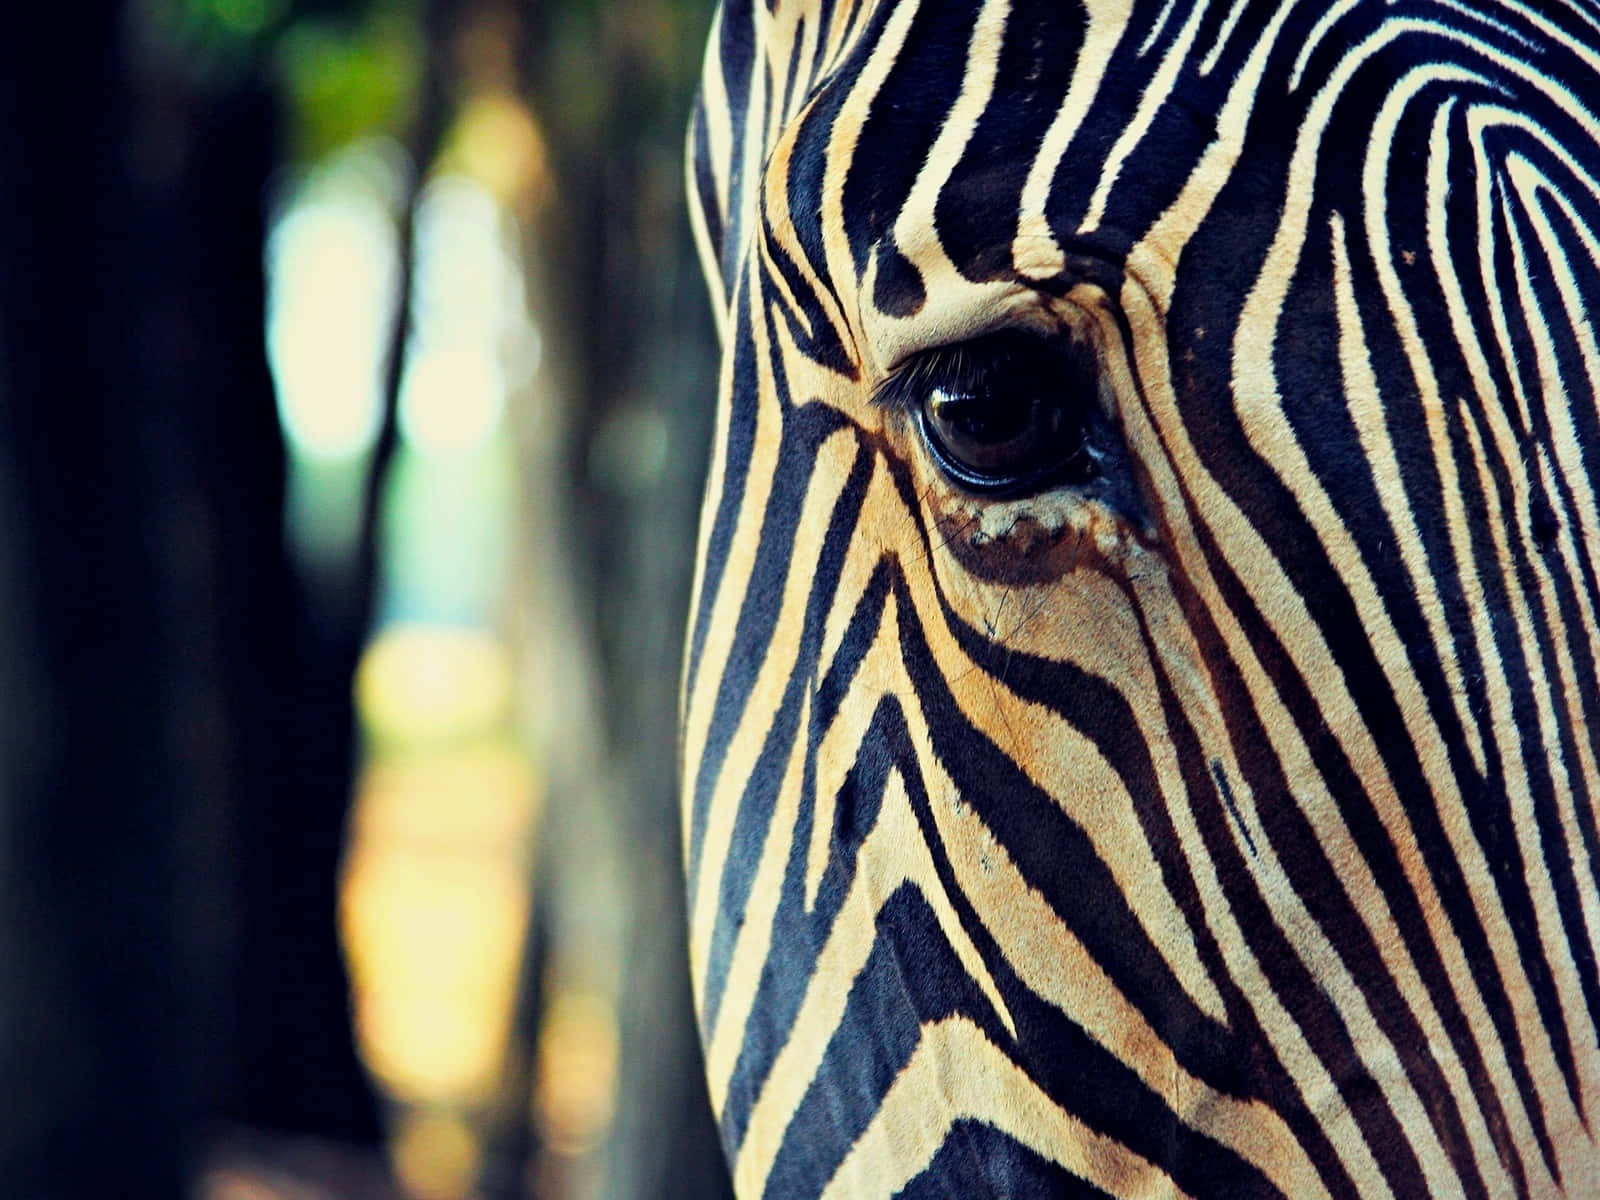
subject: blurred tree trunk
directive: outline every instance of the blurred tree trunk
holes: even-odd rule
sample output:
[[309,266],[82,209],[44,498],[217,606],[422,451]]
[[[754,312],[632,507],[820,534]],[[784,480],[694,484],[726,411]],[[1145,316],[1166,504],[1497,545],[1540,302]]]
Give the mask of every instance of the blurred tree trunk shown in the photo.
[[352,1050],[343,973],[334,936],[334,879],[352,765],[349,672],[363,631],[315,631],[284,557],[280,529],[283,458],[261,344],[263,192],[276,155],[276,102],[245,74],[202,88],[153,55],[124,4],[0,6],[0,477],[0,1042],[0,1180],[16,1196],[178,1195],[200,1140],[220,1117],[370,1143],[379,1137],[374,1101]]
[[181,1066],[183,971],[176,907],[177,812],[163,718],[173,695],[164,663],[149,485],[138,449],[144,431],[129,386],[136,373],[136,310],[129,304],[137,248],[130,181],[119,153],[129,132],[120,4],[90,4],[73,8],[13,4],[0,19],[0,442],[4,455],[0,540],[4,556],[0,657],[6,677],[0,717],[0,871],[0,1176],[18,1197],[179,1194],[195,1081]]
[[183,166],[146,200],[152,304],[144,333],[150,409],[170,422],[160,444],[180,460],[166,469],[167,541],[177,547],[166,573],[170,645],[183,673],[179,735],[190,748],[193,812],[186,835],[191,874],[213,856],[185,914],[186,923],[206,922],[206,898],[227,897],[233,919],[190,950],[220,975],[216,1051],[226,1047],[217,1112],[235,1122],[374,1147],[382,1140],[376,1101],[354,1050],[347,979],[336,935],[337,880],[358,749],[351,681],[366,638],[375,566],[370,553],[351,580],[352,594],[330,612],[314,610],[286,553],[282,528],[285,459],[263,347],[264,291],[262,274],[266,189],[278,150],[276,96],[247,77],[218,88],[192,89],[179,97],[181,122],[150,132],[149,142],[187,145]]
[[573,0],[524,0],[524,84],[550,142],[553,185],[533,236],[539,312],[550,344],[548,375],[567,400],[565,465],[562,539],[586,641],[597,663],[601,769],[549,800],[545,861],[554,894],[582,895],[581,881],[564,888],[558,874],[577,875],[572,847],[608,838],[622,904],[621,1055],[617,1110],[604,1162],[604,1196],[642,1200],[731,1195],[709,1106],[690,999],[677,797],[677,691],[699,503],[713,420],[715,339],[688,230],[679,163],[692,88],[711,6],[632,0],[597,6]]

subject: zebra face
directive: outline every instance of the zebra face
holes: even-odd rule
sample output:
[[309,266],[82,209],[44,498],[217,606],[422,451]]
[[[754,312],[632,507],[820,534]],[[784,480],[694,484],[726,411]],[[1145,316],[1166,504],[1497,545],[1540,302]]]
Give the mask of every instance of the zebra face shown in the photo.
[[727,0],[715,25],[691,136],[693,211],[724,341],[724,363],[685,675],[682,764],[693,974],[713,1097],[740,1195],[1600,1195],[1596,1145],[1600,797],[1600,345],[1600,11],[1586,0],[1356,3]]

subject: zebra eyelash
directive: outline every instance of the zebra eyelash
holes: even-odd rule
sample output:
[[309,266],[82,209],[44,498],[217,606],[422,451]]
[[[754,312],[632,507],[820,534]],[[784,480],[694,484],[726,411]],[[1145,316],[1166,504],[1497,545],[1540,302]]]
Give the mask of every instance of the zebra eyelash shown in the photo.
[[1018,378],[1031,367],[1042,381],[1055,378],[1085,380],[1097,372],[1093,349],[1077,339],[1053,338],[1019,330],[1001,330],[969,341],[945,345],[914,354],[895,367],[874,389],[870,401],[875,408],[908,413],[917,411],[934,388],[959,394],[975,392],[991,381]]
[[983,376],[997,367],[1010,364],[996,362],[989,356],[980,365],[965,342],[919,352],[900,363],[875,387],[870,401],[873,406],[885,410],[912,413],[920,407],[929,390],[936,386],[951,390],[965,390],[981,382]]
[[991,379],[999,378],[1036,355],[1048,354],[1048,342],[1034,335],[1006,329],[964,342],[956,342],[912,355],[894,368],[872,392],[872,406],[914,414],[934,387],[951,392],[972,392]]

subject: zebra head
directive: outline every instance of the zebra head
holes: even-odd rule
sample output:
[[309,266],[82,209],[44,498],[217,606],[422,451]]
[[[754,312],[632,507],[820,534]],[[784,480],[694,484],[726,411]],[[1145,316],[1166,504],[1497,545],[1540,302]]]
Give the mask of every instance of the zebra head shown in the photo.
[[683,779],[693,976],[713,1101],[741,1196],[1600,1196],[1600,984],[1594,953],[1600,930],[1600,346],[1600,5],[1575,0],[725,0],[713,30],[691,136],[691,204],[725,348],[683,702]]

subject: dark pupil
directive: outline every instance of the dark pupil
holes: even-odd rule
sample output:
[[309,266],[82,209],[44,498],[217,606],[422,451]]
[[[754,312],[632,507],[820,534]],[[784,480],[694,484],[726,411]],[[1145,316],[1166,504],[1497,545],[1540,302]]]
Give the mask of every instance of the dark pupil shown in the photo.
[[1018,438],[1031,430],[1037,405],[1030,397],[951,394],[941,389],[933,392],[930,402],[936,421],[964,439],[982,445],[998,445]]
[[958,482],[978,490],[1013,490],[1059,482],[1082,482],[1094,469],[1083,449],[1095,391],[1092,365],[1039,339],[998,335],[967,346],[960,369],[943,378],[928,379],[923,398],[924,424],[937,460]]

